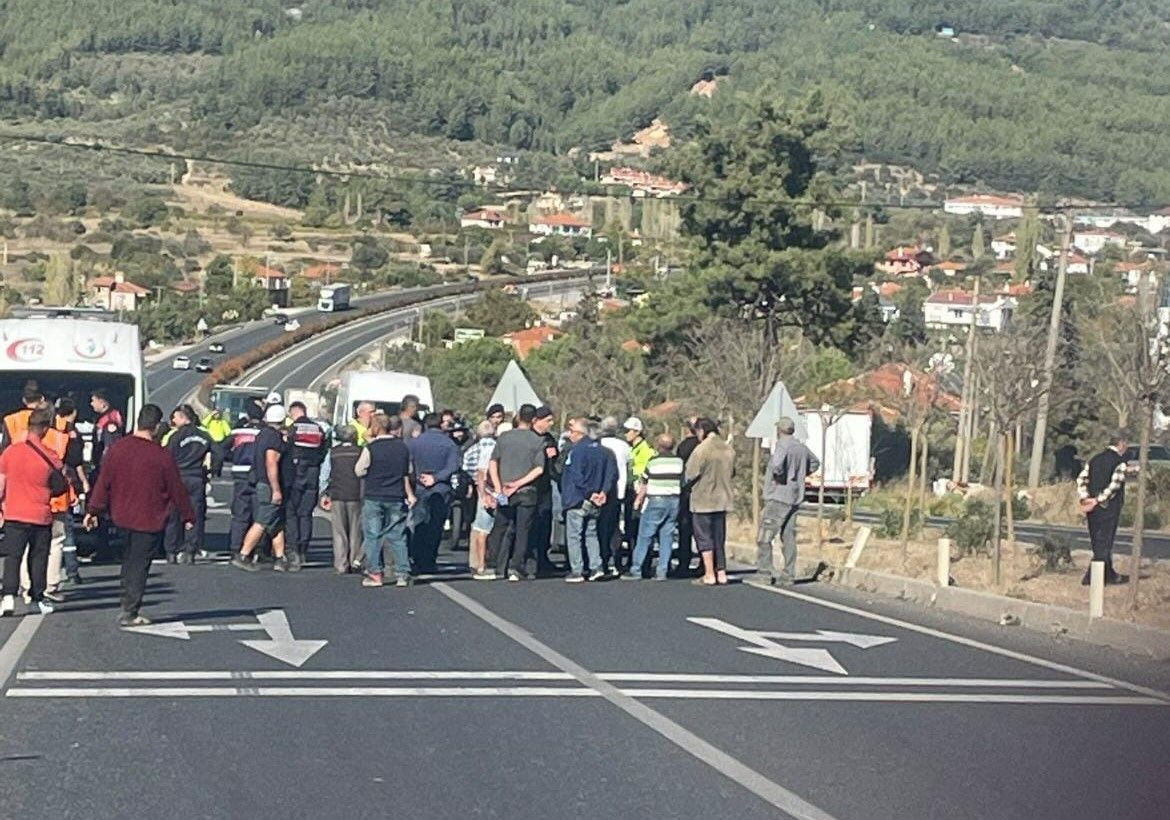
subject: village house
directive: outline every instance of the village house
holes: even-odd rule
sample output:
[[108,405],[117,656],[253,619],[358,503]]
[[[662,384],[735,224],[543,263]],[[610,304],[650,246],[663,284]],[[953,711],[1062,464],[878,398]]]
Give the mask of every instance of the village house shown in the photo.
[[505,223],[504,213],[493,209],[481,208],[465,212],[460,219],[461,228],[478,228],[494,230],[503,228]]
[[997,294],[980,294],[977,307],[973,293],[961,290],[941,290],[931,295],[924,303],[924,319],[927,327],[936,329],[955,328],[967,328],[971,326],[974,313],[975,327],[1000,332],[1005,328],[1018,304],[1015,298]]
[[949,277],[953,277],[965,271],[967,267],[966,263],[954,260],[945,260],[931,266],[931,271],[937,271]]
[[602,185],[616,185],[629,187],[635,197],[645,196],[664,197],[680,194],[686,190],[685,184],[667,178],[629,167],[614,167],[601,176],[600,181]]
[[300,277],[315,284],[329,284],[336,281],[343,274],[343,267],[327,263],[310,266],[301,271]]
[[1072,238],[1072,244],[1083,253],[1090,255],[1097,255],[1108,246],[1124,248],[1126,243],[1126,236],[1109,230],[1098,229],[1075,231]]
[[1004,260],[1013,258],[1016,252],[1017,244],[1016,234],[1011,232],[1002,236],[994,238],[991,243],[991,248],[994,255],[997,260]]
[[535,350],[561,336],[562,332],[552,327],[541,325],[537,325],[522,330],[504,334],[501,338],[514,349],[520,360],[524,360]]
[[150,295],[150,290],[146,288],[125,280],[122,272],[117,272],[112,276],[95,277],[89,284],[89,300],[92,305],[106,310],[134,312],[141,306]]
[[885,253],[883,260],[874,265],[878,272],[891,276],[914,276],[921,275],[924,270],[934,264],[935,260],[932,253],[927,249],[916,246],[898,246]]
[[290,283],[285,273],[277,269],[264,266],[257,266],[253,275],[254,284],[258,287],[262,287],[267,291],[269,303],[276,307],[288,307],[290,295]]
[[948,214],[966,216],[977,214],[994,219],[1019,218],[1023,216],[1023,200],[1019,198],[984,194],[947,198],[944,203],[944,212]]
[[547,236],[557,236],[580,237],[588,238],[592,236],[592,227],[589,221],[568,213],[561,212],[536,217],[529,223],[529,232],[536,235]]

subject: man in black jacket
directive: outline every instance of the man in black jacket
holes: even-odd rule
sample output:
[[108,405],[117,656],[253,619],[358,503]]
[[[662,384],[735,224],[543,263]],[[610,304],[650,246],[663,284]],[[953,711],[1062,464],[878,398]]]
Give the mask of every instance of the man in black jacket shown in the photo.
[[167,448],[177,464],[181,478],[196,516],[195,525],[185,530],[176,510],[172,511],[166,530],[164,545],[169,563],[194,564],[196,552],[203,547],[206,517],[206,486],[208,475],[208,463],[213,444],[208,434],[198,426],[197,415],[189,405],[182,405],[174,410],[171,418],[173,429],[167,443]]
[[322,491],[321,507],[330,513],[334,568],[339,575],[357,571],[361,568],[363,555],[363,538],[361,517],[362,495],[362,480],[356,475],[355,468],[362,451],[356,444],[357,434],[354,427],[345,424],[336,431],[338,443],[330,452],[321,472]]
[[[1112,549],[1125,499],[1125,483],[1128,471],[1125,456],[1131,436],[1126,430],[1118,430],[1110,439],[1109,446],[1086,463],[1077,480],[1081,509],[1086,514],[1094,561],[1105,562],[1105,584],[1122,584],[1128,581],[1128,576],[1115,572],[1112,563]],[[1090,584],[1090,574],[1087,570],[1082,580],[1083,585]]]

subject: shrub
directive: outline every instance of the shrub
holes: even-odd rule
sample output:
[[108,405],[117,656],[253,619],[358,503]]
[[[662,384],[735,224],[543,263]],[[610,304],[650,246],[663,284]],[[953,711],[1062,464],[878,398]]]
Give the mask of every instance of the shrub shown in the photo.
[[[904,512],[901,507],[889,507],[882,510],[879,514],[879,519],[874,531],[878,537],[887,538],[900,538],[902,531]],[[910,531],[911,537],[920,531],[922,526],[922,518],[919,510],[915,508],[911,510]]]
[[1046,569],[1055,570],[1073,565],[1073,560],[1071,554],[1072,542],[1068,537],[1061,535],[1046,535],[1037,547],[1036,554]]
[[983,501],[969,500],[962,512],[946,529],[946,536],[951,539],[961,555],[988,554],[994,537],[993,507]]

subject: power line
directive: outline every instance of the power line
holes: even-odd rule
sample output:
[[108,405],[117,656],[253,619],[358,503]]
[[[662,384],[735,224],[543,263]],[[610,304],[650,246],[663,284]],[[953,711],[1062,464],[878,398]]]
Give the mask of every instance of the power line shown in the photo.
[[[363,170],[340,170],[262,161],[209,156],[112,145],[98,142],[75,142],[43,136],[0,132],[0,140],[56,147],[135,156],[172,161],[194,162],[281,172],[332,177],[342,179],[355,178],[430,186],[481,188],[490,193],[504,193],[510,190],[502,186],[480,186],[471,179],[440,179]],[[758,197],[747,197],[754,204],[767,204],[802,206],[828,209],[849,208],[880,210],[938,210],[943,206],[935,202],[888,203],[849,199],[766,199]],[[1149,205],[1117,202],[1090,205],[1063,203],[1045,204],[1041,210],[1047,212],[1070,212],[1090,208],[1136,210],[1149,209]],[[669,199],[694,202],[715,201],[712,197],[681,193],[672,195]],[[565,191],[571,194],[587,194],[583,191]],[[1021,207],[1040,207],[1021,202]]]

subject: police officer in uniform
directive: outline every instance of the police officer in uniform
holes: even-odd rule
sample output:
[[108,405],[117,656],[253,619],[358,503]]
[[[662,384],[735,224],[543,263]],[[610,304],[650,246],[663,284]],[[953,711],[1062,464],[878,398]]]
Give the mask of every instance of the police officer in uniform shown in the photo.
[[211,438],[198,424],[198,417],[192,406],[184,404],[174,410],[171,417],[172,427],[166,446],[177,464],[182,482],[187,492],[196,519],[193,527],[185,529],[176,510],[172,512],[166,531],[164,545],[169,563],[193,564],[197,551],[202,549],[206,522],[206,485],[208,478],[208,467],[212,446]]
[[251,525],[254,488],[251,478],[252,466],[254,461],[255,441],[260,429],[259,421],[247,415],[242,415],[228,437],[225,458],[230,465],[230,472],[233,482],[233,491],[231,503],[231,520],[229,540],[230,551],[233,555],[239,553],[245,534]]
[[322,426],[308,416],[306,407],[302,402],[294,401],[288,407],[290,424],[288,434],[294,473],[286,510],[289,569],[295,571],[305,563],[313,529],[313,511],[317,505],[321,466],[328,452],[327,436]]

